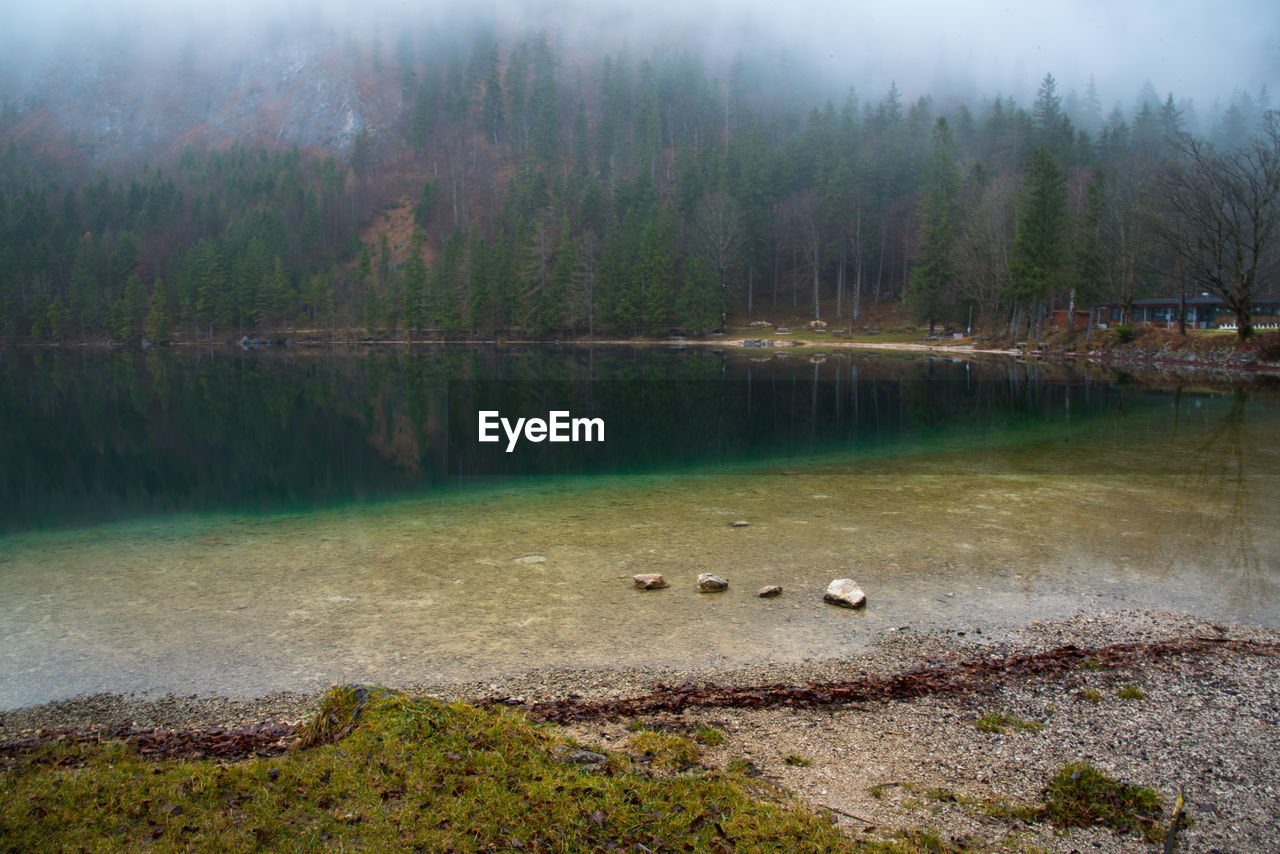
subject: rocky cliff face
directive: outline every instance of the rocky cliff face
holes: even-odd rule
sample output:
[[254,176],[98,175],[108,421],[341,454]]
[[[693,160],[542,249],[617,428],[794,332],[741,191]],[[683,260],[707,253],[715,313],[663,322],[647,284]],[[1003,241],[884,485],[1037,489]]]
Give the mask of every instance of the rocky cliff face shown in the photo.
[[218,146],[234,139],[271,148],[297,146],[346,156],[364,127],[384,143],[404,112],[398,70],[392,62],[375,69],[367,51],[328,37],[230,53],[186,49],[141,56],[123,48],[105,49],[100,45],[83,45],[53,61],[16,96],[10,92],[10,133],[45,149],[71,154],[74,149],[96,162],[149,160],[179,153],[185,146]]

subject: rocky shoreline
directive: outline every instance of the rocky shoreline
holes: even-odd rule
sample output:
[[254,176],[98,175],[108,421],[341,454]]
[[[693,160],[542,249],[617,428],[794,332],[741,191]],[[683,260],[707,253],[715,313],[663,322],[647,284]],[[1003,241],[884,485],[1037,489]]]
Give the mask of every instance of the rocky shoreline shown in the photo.
[[[408,691],[451,699],[533,705],[566,698],[602,700],[642,695],[666,686],[810,685],[892,675],[983,658],[1120,644],[1155,644],[1182,639],[1240,642],[1146,661],[1037,675],[911,698],[793,708],[783,704],[754,708],[695,707],[681,712],[593,720],[567,726],[568,735],[592,746],[622,745],[636,725],[685,733],[711,726],[725,734],[721,745],[704,749],[703,763],[711,767],[745,767],[824,810],[852,829],[928,827],[946,838],[1025,849],[1123,851],[1147,850],[1138,838],[1100,829],[1055,836],[1049,827],[991,815],[993,804],[1034,803],[1051,774],[1064,762],[1083,758],[1118,778],[1155,789],[1168,804],[1182,791],[1192,820],[1179,851],[1259,851],[1274,843],[1280,808],[1280,630],[1217,624],[1165,612],[1113,611],[1016,629],[997,637],[893,630],[854,658],[757,665],[729,670],[546,670],[480,682],[399,686]],[[48,728],[92,729],[119,726],[166,729],[249,726],[264,721],[300,722],[314,709],[315,695],[284,693],[255,698],[96,695],[0,712],[0,741],[11,742]],[[1034,724],[990,733],[974,725],[989,711]]]

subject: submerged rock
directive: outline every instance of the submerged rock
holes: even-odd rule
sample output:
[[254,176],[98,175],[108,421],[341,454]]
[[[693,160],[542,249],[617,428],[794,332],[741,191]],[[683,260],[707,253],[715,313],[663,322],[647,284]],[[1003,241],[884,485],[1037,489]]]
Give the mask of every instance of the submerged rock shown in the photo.
[[654,573],[647,573],[634,575],[633,580],[637,589],[661,589],[669,586],[662,574]]
[[757,596],[761,598],[770,598],[778,596],[782,593],[782,587],[775,585],[769,585],[761,588],[757,591]]
[[851,579],[836,579],[830,583],[824,595],[824,601],[841,606],[851,608],[856,608],[864,606],[866,602],[865,594],[857,583]]
[[707,573],[702,573],[698,575],[697,584],[697,588],[698,592],[721,592],[728,588],[728,581],[713,574]]
[[747,527],[750,523],[744,520],[737,520],[730,523],[730,526],[736,528]]

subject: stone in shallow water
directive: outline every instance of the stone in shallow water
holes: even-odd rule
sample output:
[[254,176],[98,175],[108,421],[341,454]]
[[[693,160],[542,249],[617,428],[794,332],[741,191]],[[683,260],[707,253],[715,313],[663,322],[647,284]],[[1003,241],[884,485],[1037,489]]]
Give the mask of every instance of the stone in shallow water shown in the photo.
[[720,592],[728,588],[728,581],[713,574],[707,573],[702,573],[698,575],[697,584],[697,588],[698,592]]
[[856,608],[864,606],[866,602],[865,594],[857,583],[851,579],[836,579],[830,583],[824,595],[824,601],[849,608]]
[[545,556],[541,555],[532,554],[513,559],[516,564],[526,564],[545,563],[547,559]]
[[769,598],[779,596],[782,592],[782,587],[775,585],[769,585],[761,588],[757,591],[757,596],[763,598]]
[[738,520],[730,523],[731,527],[738,528],[745,527],[749,526],[749,522],[742,520]]
[[651,573],[633,575],[633,579],[637,589],[661,589],[669,586],[662,574]]

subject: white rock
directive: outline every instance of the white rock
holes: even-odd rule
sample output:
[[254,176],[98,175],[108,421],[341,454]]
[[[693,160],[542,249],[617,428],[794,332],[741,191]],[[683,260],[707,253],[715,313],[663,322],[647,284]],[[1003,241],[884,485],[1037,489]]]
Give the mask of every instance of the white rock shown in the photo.
[[851,579],[835,579],[829,585],[824,596],[825,601],[848,608],[856,608],[864,606],[866,602],[865,594],[857,583]]
[[707,573],[702,573],[698,575],[697,584],[697,588],[698,592],[719,592],[728,588],[728,581],[713,574]]
[[661,589],[669,586],[662,574],[655,573],[636,574],[632,577],[637,589]]

